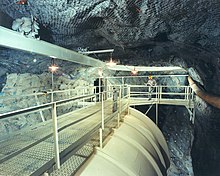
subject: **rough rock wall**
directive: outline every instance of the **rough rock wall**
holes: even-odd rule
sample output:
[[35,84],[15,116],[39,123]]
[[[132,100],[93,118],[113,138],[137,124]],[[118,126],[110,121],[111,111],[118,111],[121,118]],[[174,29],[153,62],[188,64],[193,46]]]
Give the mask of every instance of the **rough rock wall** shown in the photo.
[[160,121],[159,126],[160,126],[167,141],[170,150],[171,160],[171,166],[168,172],[168,175],[173,176],[192,176],[194,175],[192,163],[191,150],[193,144],[194,138],[194,133],[193,124],[191,124],[189,116],[189,113],[185,107],[162,106],[161,106],[160,109]]
[[[185,60],[185,68],[193,67],[200,76],[206,90],[213,93],[220,95],[220,64],[219,53],[220,23],[219,18],[220,4],[219,0],[165,0],[161,1],[157,0],[95,0],[51,0],[39,1],[29,0],[29,5],[25,6],[18,5],[12,0],[8,0],[0,2],[0,9],[7,14],[9,14],[13,19],[33,15],[41,25],[41,29],[47,29],[48,34],[52,37],[55,43],[64,46],[74,49],[78,47],[90,47],[90,49],[98,49],[112,47],[116,49],[113,56],[120,60],[125,64],[149,65],[156,61],[158,63],[172,63],[183,66],[180,62],[176,62],[176,60]],[[212,113],[210,116],[205,105],[198,106],[197,117],[195,123],[195,142],[193,148],[193,154],[195,170],[197,175],[201,176],[202,173],[215,176],[215,174],[210,172],[214,166],[217,173],[220,161],[219,152],[219,137],[214,134],[219,134],[219,129],[217,126],[219,122],[219,111],[207,105]],[[16,72],[15,68],[30,72],[33,70],[27,68],[16,59],[10,59],[8,65],[16,65],[16,67],[8,66],[6,61],[1,66],[0,75]],[[0,82],[5,82],[5,76],[1,76]],[[46,32],[41,30],[41,36]],[[207,144],[212,146],[207,149]],[[204,170],[200,168],[208,168]]]
[[76,46],[80,44],[82,46],[93,46],[94,42],[85,39],[90,38],[94,38],[97,42],[105,40],[105,44],[110,43],[115,46],[119,46],[123,48],[141,46],[153,40],[162,41],[170,40],[199,45],[203,47],[219,47],[220,30],[219,14],[220,4],[218,0],[200,0],[196,1],[192,0],[165,0],[161,1],[155,0],[105,0],[99,0],[95,1],[89,0],[73,0],[69,1],[63,0],[52,0],[39,1],[29,0],[27,5],[18,5],[12,0],[7,0],[0,3],[0,9],[15,19],[20,17],[33,15],[37,21],[51,30],[54,40],[61,45],[69,45]]
[[[32,74],[28,73],[22,74],[12,73],[14,74],[8,74],[5,85],[2,90],[0,94],[0,113],[3,113],[24,108],[31,107],[50,102],[51,100],[51,94],[48,92],[51,92],[51,73],[36,74]],[[66,99],[72,97],[83,94],[93,94],[93,81],[92,74],[90,79],[88,78],[86,72],[89,71],[85,69],[79,70],[81,77],[76,77],[71,79],[70,77],[63,75],[62,76],[54,74],[54,91],[61,91],[70,89],[74,91],[67,92],[69,91],[54,93],[54,100]],[[9,118],[1,120],[0,127],[0,138],[6,135],[24,128],[41,122],[45,120],[51,119],[51,110],[42,110],[43,117],[39,112],[30,113],[22,115],[13,116]],[[58,114],[59,115],[69,112],[80,107],[76,102],[74,102],[57,108]],[[91,90],[87,90],[83,91],[83,87],[91,85]]]
[[[3,113],[34,106],[41,104],[46,103],[50,101],[50,97],[45,94],[35,96],[34,93],[38,93],[49,90],[51,86],[51,82],[49,82],[50,75],[48,74],[37,75],[29,74],[17,74],[15,73],[7,75],[7,80],[3,89],[1,93],[0,105],[0,112]],[[0,126],[1,132],[0,138],[20,129],[33,125],[43,121],[39,112],[34,113],[29,113],[29,114],[13,116],[9,118],[1,120]],[[49,110],[45,110],[42,112],[45,120],[49,119],[51,118],[51,114]]]

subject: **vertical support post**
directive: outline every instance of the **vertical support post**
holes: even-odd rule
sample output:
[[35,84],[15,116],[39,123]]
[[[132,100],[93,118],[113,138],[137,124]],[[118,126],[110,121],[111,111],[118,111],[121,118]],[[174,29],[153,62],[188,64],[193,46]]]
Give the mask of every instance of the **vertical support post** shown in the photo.
[[159,88],[160,87],[156,86],[156,97],[155,97],[157,102],[159,102]]
[[160,92],[161,86],[158,86],[158,103],[160,100]]
[[186,97],[187,95],[187,100],[189,100],[189,85],[187,88],[187,94]]
[[119,114],[121,117],[122,107],[122,86],[120,86],[119,93]]
[[122,86],[120,86],[119,93],[119,109],[117,119],[117,127],[119,127],[120,117],[121,119],[122,105]]
[[60,169],[60,162],[59,151],[58,136],[58,129],[57,120],[56,107],[56,103],[53,103],[52,106],[52,113],[53,127],[53,131],[54,145],[55,157],[56,169]]
[[99,103],[101,99],[101,77],[99,77],[99,96],[98,94],[99,98]]
[[117,121],[117,128],[119,128],[120,120],[120,114],[118,112]]
[[160,100],[160,93],[161,89],[160,91],[161,87],[162,86],[158,86],[158,103]]
[[99,132],[100,144],[99,143],[100,148],[103,148],[102,135],[102,128],[99,128]]
[[95,85],[93,92],[94,90],[95,96],[94,94],[95,102],[97,102],[97,97],[96,92],[97,94],[96,90],[96,86]]
[[124,97],[124,77],[122,77],[122,97]]
[[154,104],[156,105],[156,125],[158,125],[158,103]]
[[105,100],[107,100],[108,96],[107,94],[108,90],[107,92],[108,88],[108,81],[106,77],[102,79],[104,79],[104,89],[103,89],[105,93],[104,96],[105,94],[104,99]]
[[54,92],[53,94],[54,86],[54,77],[53,72],[51,72],[52,76],[51,74],[51,82],[52,80],[51,87],[51,102],[55,101],[54,100]]
[[127,109],[127,110],[129,116],[129,112],[130,100],[130,86],[128,86],[128,96]]
[[103,91],[101,95],[102,95],[101,103],[102,105],[102,111],[101,120],[102,120],[101,127],[103,131],[104,129],[104,93]]

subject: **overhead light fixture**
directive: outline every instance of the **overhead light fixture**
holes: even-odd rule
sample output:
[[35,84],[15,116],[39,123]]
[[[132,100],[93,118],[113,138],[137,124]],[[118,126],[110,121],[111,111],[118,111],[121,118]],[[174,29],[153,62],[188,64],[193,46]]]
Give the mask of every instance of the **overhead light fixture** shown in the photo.
[[117,65],[117,63],[116,62],[112,60],[112,52],[110,56],[110,61],[106,63],[106,65],[111,67]]
[[110,61],[106,63],[106,65],[111,67],[116,65],[118,64],[111,59],[113,58],[110,58]]
[[51,62],[51,66],[49,66],[49,70],[53,73],[57,71],[59,68],[54,62],[54,58],[52,58]]
[[131,70],[131,75],[135,76],[136,74],[137,76],[138,70],[135,69],[135,66],[133,70]]
[[59,67],[55,65],[51,65],[50,67],[49,65],[49,69],[52,73],[56,72]]

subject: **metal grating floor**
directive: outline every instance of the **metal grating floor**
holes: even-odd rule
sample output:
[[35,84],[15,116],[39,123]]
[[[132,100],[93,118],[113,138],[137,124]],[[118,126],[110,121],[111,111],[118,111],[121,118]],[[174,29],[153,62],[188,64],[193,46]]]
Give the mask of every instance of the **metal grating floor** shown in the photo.
[[[33,174],[36,170],[40,168],[51,160],[54,156],[54,147],[53,136],[49,136],[52,130],[51,119],[50,121],[44,122],[42,126],[38,125],[34,127],[19,132],[12,136],[6,141],[1,141],[0,146],[0,175],[8,176],[29,175]],[[78,142],[93,129],[95,128],[100,121],[101,117],[100,106],[98,103],[97,105],[73,112],[67,114],[61,118],[58,118],[58,124],[59,128],[63,128],[59,133],[59,151],[61,152]],[[59,171],[55,171],[50,175],[70,175],[76,171],[88,157],[92,154],[94,147],[99,145],[99,140],[93,140],[88,142],[71,157],[66,161],[62,165],[61,169]],[[106,105],[105,116],[111,114],[111,102]],[[110,130],[105,129],[103,135],[104,136],[109,134]],[[88,117],[86,118],[88,119],[80,121],[80,119]],[[37,144],[33,146],[29,146],[34,143]],[[24,147],[25,149],[24,151],[20,152]],[[8,157],[7,160],[3,158]],[[93,114],[90,117],[89,114]],[[96,113],[94,112],[99,111]],[[74,122],[79,121],[76,123]]]

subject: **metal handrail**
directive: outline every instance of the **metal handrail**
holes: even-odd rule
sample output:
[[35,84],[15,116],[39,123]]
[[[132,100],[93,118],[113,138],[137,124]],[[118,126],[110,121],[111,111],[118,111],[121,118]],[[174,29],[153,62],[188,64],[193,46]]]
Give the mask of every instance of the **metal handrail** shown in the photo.
[[67,99],[56,101],[40,105],[26,108],[17,110],[4,113],[0,114],[0,119],[4,119],[4,118],[16,115],[25,114],[23,113],[33,112],[47,108],[51,108],[52,105],[55,104],[59,105],[65,103],[76,100],[86,98],[88,98],[95,95],[92,94],[90,95],[79,96]]
[[[157,100],[160,101],[162,99],[169,99],[165,97],[162,96],[164,95],[177,96],[181,96],[177,98],[179,99],[186,100],[189,104],[193,99],[194,95],[192,90],[190,86],[168,86],[160,85],[155,86],[137,85],[127,85],[129,86],[131,90],[130,91],[130,97],[141,96],[154,95]],[[163,91],[163,88],[182,88],[181,92],[171,92]],[[132,88],[146,88],[146,91],[141,90],[132,90]],[[154,88],[152,92],[149,92],[149,88]]]
[[[99,125],[100,139],[100,147],[103,147],[103,131],[105,128],[105,124],[110,121],[110,120],[115,119],[115,115],[117,114],[117,122],[118,120],[117,126],[119,127],[120,116],[122,112],[126,109],[127,109],[129,115],[130,97],[131,99],[134,94],[135,93],[139,95],[143,94],[144,93],[141,91],[137,91],[133,92],[130,88],[139,88],[137,87],[145,88],[150,86],[140,85],[116,85],[110,85],[106,91],[100,92],[92,92],[94,93],[88,95],[84,95],[84,91],[80,91],[83,95],[77,95],[77,96],[65,99],[47,103],[40,105],[26,108],[22,109],[1,114],[0,115],[0,119],[2,119],[16,115],[33,112],[38,111],[43,109],[52,108],[53,131],[54,141],[54,146],[55,158],[56,168],[60,168],[60,162],[61,160],[59,150],[58,138],[58,134],[59,130],[57,126],[57,113],[56,115],[57,110],[57,106],[60,106],[67,103],[77,100],[83,100],[83,101],[88,98],[88,99],[94,97],[98,95],[101,95],[101,102],[99,98],[99,100],[102,106],[101,107],[101,115],[100,120],[97,125],[97,130]],[[111,98],[112,98],[113,94],[113,87],[117,87],[119,94],[117,102],[117,111],[109,116],[108,114],[108,116],[104,113],[106,108],[105,102]],[[191,98],[193,98],[192,92],[189,87],[190,86],[177,86],[179,87],[177,88],[183,87],[185,88],[184,93],[178,93],[180,92],[174,93],[172,91],[172,95],[185,95],[184,98],[186,100],[191,101]],[[165,94],[169,95],[169,92],[162,92],[162,88],[165,87],[177,87],[175,86],[155,86],[155,91],[151,93],[156,96],[157,100],[162,98],[162,95]],[[108,94],[111,95],[108,97],[104,97]],[[59,93],[63,91],[58,91],[54,93]],[[88,86],[83,88],[88,89]],[[124,103],[124,100],[127,100],[126,103]],[[95,88],[95,86],[91,86],[94,88],[93,91]],[[66,90],[62,92],[66,92],[68,90]]]

